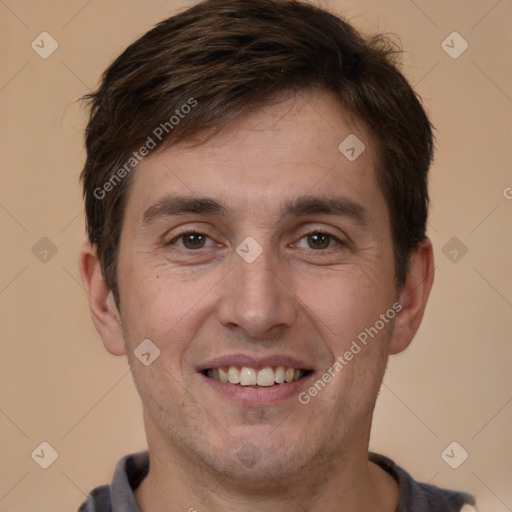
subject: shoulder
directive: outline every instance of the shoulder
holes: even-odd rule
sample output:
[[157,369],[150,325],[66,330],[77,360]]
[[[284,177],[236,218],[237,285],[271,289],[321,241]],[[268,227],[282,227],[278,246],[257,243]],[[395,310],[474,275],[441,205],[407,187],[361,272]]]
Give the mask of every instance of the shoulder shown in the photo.
[[110,485],[105,485],[94,488],[88,495],[86,500],[82,503],[78,509],[78,512],[112,512]]
[[120,459],[115,468],[112,482],[108,485],[104,485],[94,488],[89,494],[78,510],[78,512],[140,512],[134,496],[133,492],[147,475],[149,470],[149,455],[147,451],[127,455]]
[[474,497],[467,493],[459,491],[441,488],[430,484],[422,483],[418,482],[412,478],[410,474],[394,463],[391,459],[375,453],[369,453],[369,460],[377,464],[393,476],[398,481],[400,490],[399,504],[396,512],[427,512],[434,510],[437,512],[476,512]]

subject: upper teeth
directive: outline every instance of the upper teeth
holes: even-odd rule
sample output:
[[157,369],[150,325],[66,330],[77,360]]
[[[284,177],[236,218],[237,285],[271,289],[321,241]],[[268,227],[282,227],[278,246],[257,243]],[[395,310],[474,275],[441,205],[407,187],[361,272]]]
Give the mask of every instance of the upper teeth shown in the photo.
[[240,369],[234,366],[231,366],[227,368],[209,369],[206,376],[225,383],[238,384],[245,386],[257,385],[260,386],[271,386],[277,384],[287,383],[298,380],[301,375],[301,370],[292,368],[278,367],[274,368],[270,367],[266,367],[258,370],[250,367],[243,367]]

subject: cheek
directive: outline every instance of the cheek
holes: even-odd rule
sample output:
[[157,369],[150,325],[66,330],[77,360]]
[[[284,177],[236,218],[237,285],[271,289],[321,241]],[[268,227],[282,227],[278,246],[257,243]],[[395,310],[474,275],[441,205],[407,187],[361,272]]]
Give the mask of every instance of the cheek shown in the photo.
[[122,299],[123,315],[125,331],[125,336],[132,347],[147,337],[158,346],[162,353],[172,356],[164,359],[179,364],[180,356],[201,325],[207,315],[211,314],[214,308],[213,298],[215,294],[215,287],[222,277],[220,270],[201,274],[200,279],[189,272],[178,272],[167,264],[155,266],[140,261],[119,278],[123,281]]
[[161,333],[170,329],[177,321],[180,312],[177,304],[173,302],[172,297],[177,295],[177,291],[167,282],[162,277],[162,273],[155,269],[145,267],[133,262],[125,261],[119,263],[118,272],[119,287],[121,299],[121,310],[126,340],[133,348],[144,339],[148,338],[160,347]]
[[384,278],[387,273],[351,267],[335,272],[329,272],[324,275],[306,276],[302,274],[296,290],[297,297],[304,305],[304,311],[317,326],[327,339],[331,339],[333,344],[339,344],[340,348],[378,320],[381,314],[392,306],[394,294],[393,289]]

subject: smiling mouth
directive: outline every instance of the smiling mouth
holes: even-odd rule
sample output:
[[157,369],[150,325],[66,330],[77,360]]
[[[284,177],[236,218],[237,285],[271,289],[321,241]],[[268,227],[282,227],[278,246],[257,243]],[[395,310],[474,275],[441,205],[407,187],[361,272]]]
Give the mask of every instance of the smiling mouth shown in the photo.
[[231,366],[227,367],[205,369],[201,373],[207,377],[220,382],[240,386],[268,387],[290,383],[301,379],[310,374],[312,370],[289,368],[281,366],[277,367],[266,367],[259,369],[248,367],[242,367]]

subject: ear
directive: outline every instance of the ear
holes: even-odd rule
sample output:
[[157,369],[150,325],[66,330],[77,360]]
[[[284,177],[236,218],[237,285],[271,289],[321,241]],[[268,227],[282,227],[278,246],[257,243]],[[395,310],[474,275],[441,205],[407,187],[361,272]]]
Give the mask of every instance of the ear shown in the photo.
[[79,268],[83,285],[86,291],[92,320],[100,336],[107,351],[112,354],[118,356],[126,354],[121,323],[121,318],[114,301],[113,296],[106,284],[96,252],[96,247],[91,245],[89,242],[85,242],[81,248],[79,256]]
[[395,319],[394,329],[389,351],[392,355],[404,350],[408,347],[415,335],[421,323],[434,278],[434,261],[432,244],[427,237],[416,250],[411,254],[410,258],[409,269],[404,286],[400,294],[399,302],[403,308],[398,313]]

